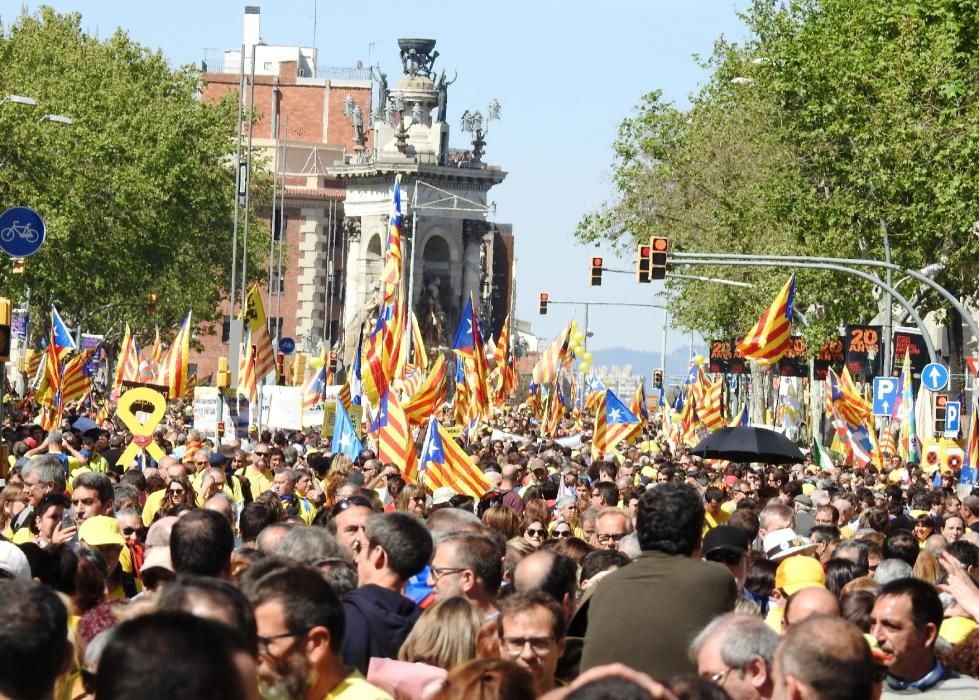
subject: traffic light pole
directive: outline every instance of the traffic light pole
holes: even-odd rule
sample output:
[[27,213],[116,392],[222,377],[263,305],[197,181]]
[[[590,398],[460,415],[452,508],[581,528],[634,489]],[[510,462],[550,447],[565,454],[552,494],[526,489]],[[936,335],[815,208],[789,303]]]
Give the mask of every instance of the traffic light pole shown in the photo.
[[679,264],[681,260],[707,257],[728,260],[765,260],[781,262],[807,262],[854,266],[877,267],[906,274],[934,290],[953,306],[964,319],[975,339],[979,342],[979,326],[970,312],[952,293],[929,277],[917,270],[905,268],[895,264],[876,260],[800,256],[749,255],[725,253],[671,253],[671,262]]
[[932,340],[920,316],[905,297],[874,275],[839,264],[816,262],[815,259],[805,258],[801,261],[795,261],[791,258],[779,258],[775,256],[743,256],[723,254],[719,256],[712,254],[693,254],[681,253],[672,256],[683,256],[682,259],[672,259],[671,264],[688,265],[707,265],[765,267],[780,267],[818,269],[836,271],[854,275],[872,283],[891,294],[905,309],[918,326],[932,363],[938,363],[938,358]]

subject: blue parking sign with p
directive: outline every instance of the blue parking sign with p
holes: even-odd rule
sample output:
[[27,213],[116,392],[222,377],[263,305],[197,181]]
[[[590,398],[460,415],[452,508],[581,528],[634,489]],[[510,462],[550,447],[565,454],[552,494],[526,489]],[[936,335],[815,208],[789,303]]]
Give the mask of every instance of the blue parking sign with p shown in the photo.
[[945,404],[945,422],[944,435],[947,437],[956,437],[960,431],[961,415],[961,403],[957,401],[954,402],[950,401]]
[[899,389],[899,382],[897,378],[889,377],[875,377],[873,384],[873,394],[872,411],[875,416],[890,416],[896,401]]

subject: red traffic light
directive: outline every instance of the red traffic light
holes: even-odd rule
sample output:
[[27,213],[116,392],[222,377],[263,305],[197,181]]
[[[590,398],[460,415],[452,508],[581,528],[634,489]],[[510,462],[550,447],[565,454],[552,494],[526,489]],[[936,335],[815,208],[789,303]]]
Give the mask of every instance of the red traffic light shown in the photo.
[[664,237],[653,237],[652,240],[652,246],[655,251],[660,252],[664,252],[668,251],[668,239]]
[[549,295],[545,292],[541,292],[540,295],[540,301],[544,302],[548,301]]
[[599,268],[603,267],[603,257],[593,257],[591,263],[593,268]]
[[640,246],[640,257],[647,257],[651,255],[651,249],[649,245]]

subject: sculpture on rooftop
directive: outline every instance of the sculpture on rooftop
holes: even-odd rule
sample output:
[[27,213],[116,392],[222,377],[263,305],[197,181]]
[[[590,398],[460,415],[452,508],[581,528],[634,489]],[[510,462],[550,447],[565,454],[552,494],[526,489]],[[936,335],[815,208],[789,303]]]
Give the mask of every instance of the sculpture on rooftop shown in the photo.
[[397,41],[400,49],[404,75],[409,76],[422,76],[432,79],[434,63],[440,52],[433,50],[437,41],[430,39],[402,38]]

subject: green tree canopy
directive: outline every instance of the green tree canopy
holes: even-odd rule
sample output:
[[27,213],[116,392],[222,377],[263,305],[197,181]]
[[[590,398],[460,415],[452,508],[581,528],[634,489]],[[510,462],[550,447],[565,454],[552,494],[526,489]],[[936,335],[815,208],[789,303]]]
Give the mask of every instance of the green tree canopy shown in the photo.
[[[25,276],[12,276],[9,265],[0,265],[0,285],[16,299],[30,286],[35,312],[56,301],[66,321],[73,324],[85,319],[86,329],[119,335],[123,320],[145,335],[155,324],[174,329],[190,309],[198,322],[218,320],[218,306],[229,285],[234,183],[233,160],[237,107],[234,97],[211,104],[200,100],[201,75],[191,67],[172,70],[161,53],[139,46],[120,30],[103,41],[82,31],[80,14],[62,15],[44,7],[35,15],[22,15],[12,26],[0,28],[0,93],[26,95],[38,100],[35,108],[8,102],[0,106],[0,206],[26,205],[40,212],[48,229],[44,247],[27,261]],[[268,241],[267,227],[253,224],[250,263],[255,275]],[[39,119],[49,113],[68,115],[74,122],[69,126]],[[145,302],[150,292],[158,294],[157,314],[149,317]]]
[[[711,76],[685,111],[664,102],[658,92],[650,93],[621,125],[614,147],[615,200],[581,220],[577,234],[582,241],[607,240],[630,246],[652,234],[669,235],[674,250],[782,254],[884,259],[882,219],[888,227],[895,263],[914,268],[942,262],[938,282],[972,300],[979,290],[974,261],[979,250],[979,157],[979,52],[979,3],[966,0],[757,0],[744,16],[751,37],[741,46],[720,39],[706,64]],[[670,283],[679,323],[709,334],[742,332],[752,324],[788,273],[710,268],[710,274],[752,281],[757,285],[744,293],[700,283]],[[799,275],[797,308],[809,312],[811,340],[833,336],[840,324],[869,320],[878,312],[878,294],[856,278],[808,272]],[[919,310],[945,312],[943,300],[920,290],[916,293]],[[901,289],[910,297],[916,290],[907,284]]]

